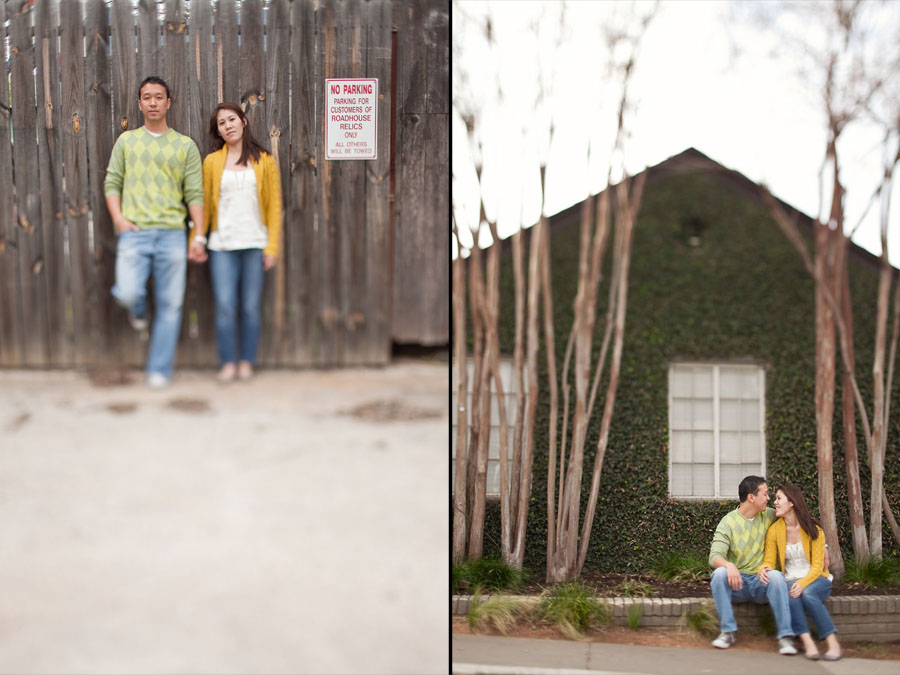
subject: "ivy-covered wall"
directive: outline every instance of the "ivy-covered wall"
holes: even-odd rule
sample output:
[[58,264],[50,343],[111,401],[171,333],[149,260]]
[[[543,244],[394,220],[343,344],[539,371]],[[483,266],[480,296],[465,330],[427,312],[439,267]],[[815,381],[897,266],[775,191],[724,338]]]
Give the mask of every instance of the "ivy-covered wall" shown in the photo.
[[[785,480],[800,485],[814,514],[818,513],[814,394],[814,288],[798,254],[759,202],[737,179],[713,172],[665,175],[657,170],[648,182],[635,232],[622,369],[586,569],[637,573],[671,550],[706,554],[716,523],[736,502],[676,501],[668,498],[668,366],[673,359],[723,360],[748,359],[766,364],[766,432],[767,478],[772,489]],[[552,223],[551,250],[557,356],[557,368],[561,370],[577,284],[578,208],[562,213]],[[544,576],[547,519],[546,500],[549,401],[543,345],[541,347],[541,398],[535,426],[534,476],[526,542],[526,565],[538,579]],[[857,373],[864,400],[870,403],[872,346],[874,338],[877,270],[863,255],[850,257]],[[834,466],[838,523],[844,556],[852,554],[849,536],[838,381],[836,401]],[[900,510],[900,387],[894,393],[885,485],[896,512]],[[512,261],[507,253],[502,260],[500,336],[502,353],[512,355],[514,330]],[[587,442],[582,504],[586,502],[606,387],[601,386]],[[499,507],[489,503],[485,553],[499,553]],[[867,501],[869,484],[864,441],[860,430],[861,479]],[[885,522],[884,551],[898,551]],[[605,316],[606,284],[599,293],[598,317]],[[602,336],[602,325],[596,332],[596,355]],[[691,245],[690,236],[699,236],[700,245]],[[605,280],[611,267],[609,259],[604,266]]]

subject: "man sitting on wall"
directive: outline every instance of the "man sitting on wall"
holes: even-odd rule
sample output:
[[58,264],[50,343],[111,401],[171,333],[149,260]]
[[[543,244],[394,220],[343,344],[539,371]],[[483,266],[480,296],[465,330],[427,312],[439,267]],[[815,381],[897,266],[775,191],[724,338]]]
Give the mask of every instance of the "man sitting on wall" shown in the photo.
[[720,622],[721,634],[711,643],[715,648],[725,649],[734,644],[737,625],[731,603],[754,602],[758,604],[770,604],[776,621],[779,652],[784,655],[795,655],[797,651],[793,644],[788,588],[782,573],[774,570],[768,572],[768,583],[764,583],[757,575],[764,558],[766,532],[775,519],[774,509],[768,507],[769,495],[765,477],[747,476],[740,482],[738,490],[740,502],[738,507],[724,516],[718,524],[713,538],[708,561],[713,570],[710,585]]

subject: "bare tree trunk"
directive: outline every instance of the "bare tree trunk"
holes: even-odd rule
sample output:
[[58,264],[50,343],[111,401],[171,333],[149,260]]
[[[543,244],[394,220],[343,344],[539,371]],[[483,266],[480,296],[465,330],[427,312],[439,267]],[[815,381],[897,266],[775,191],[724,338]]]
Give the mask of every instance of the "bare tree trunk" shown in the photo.
[[466,262],[460,250],[454,263],[453,296],[454,340],[455,362],[458,380],[457,393],[457,437],[455,466],[452,559],[456,565],[464,560],[467,530],[466,525],[466,492],[468,417],[467,392],[466,334],[465,321],[465,272]]
[[617,277],[617,293],[615,315],[615,331],[613,341],[613,352],[604,410],[594,463],[590,494],[582,529],[576,574],[580,574],[585,562],[598,498],[601,473],[607,447],[621,367],[627,304],[628,282],[634,228],[646,178],[646,172],[640,175],[635,182],[633,196],[629,198],[627,179],[622,181],[617,185],[618,205],[616,215],[618,226],[622,233],[620,248],[617,252],[621,257]]
[[556,366],[553,301],[550,272],[550,241],[549,228],[545,226],[542,230],[543,235],[541,265],[541,291],[543,302],[545,349],[546,353],[550,394],[550,407],[548,437],[549,442],[548,455],[548,479],[547,512],[548,516],[547,549],[549,555],[556,537],[554,503],[554,484],[556,465],[557,440],[558,390]]
[[885,417],[886,399],[884,367],[887,336],[887,323],[892,277],[892,269],[887,258],[887,215],[884,209],[882,215],[882,252],[877,300],[875,350],[873,365],[873,393],[874,405],[872,435],[872,450],[870,459],[871,479],[870,524],[870,550],[873,557],[878,558],[882,557],[882,537],[883,509],[878,506],[882,504],[885,451],[886,447],[887,421]]
[[531,488],[531,476],[533,457],[533,427],[539,390],[537,372],[539,295],[540,291],[539,276],[542,248],[542,230],[547,226],[543,216],[532,229],[528,264],[527,327],[526,367],[528,376],[528,392],[521,465],[521,478],[519,490],[519,499],[512,558],[520,568],[524,559],[524,549],[528,510]]
[[[900,278],[895,285],[893,308],[893,314],[892,333],[886,387],[886,400],[884,416],[886,420],[890,420],[890,409],[891,397],[890,393],[893,389],[893,379],[895,360],[898,341],[898,334],[900,334]],[[891,509],[887,496],[884,492],[882,496],[883,508],[895,541],[900,545],[900,529]]]
[[837,271],[840,276],[840,292],[839,303],[847,333],[850,368],[842,371],[842,403],[845,463],[848,491],[848,506],[851,528],[851,538],[855,560],[865,562],[869,557],[869,549],[859,472],[859,466],[854,403],[851,378],[855,361],[852,315],[847,258],[848,238],[842,236],[838,243]]
[[519,230],[511,238],[513,258],[513,270],[515,294],[515,330],[513,364],[514,374],[514,389],[516,393],[517,403],[511,462],[512,473],[510,490],[511,518],[514,523],[517,519],[518,491],[521,475],[521,458],[526,400],[524,388],[524,366],[523,362],[524,342],[524,319],[526,286],[523,269],[523,231]]
[[467,550],[469,558],[480,558],[483,545],[483,534],[486,464],[489,440],[484,433],[483,398],[483,384],[484,374],[482,370],[484,338],[483,285],[481,262],[482,253],[477,244],[478,237],[476,232],[476,244],[473,248],[469,259],[470,269],[470,308],[472,316],[474,341],[473,348],[473,387],[471,407],[472,421],[469,449],[469,463],[467,471],[467,498],[469,523],[467,529],[469,537]]

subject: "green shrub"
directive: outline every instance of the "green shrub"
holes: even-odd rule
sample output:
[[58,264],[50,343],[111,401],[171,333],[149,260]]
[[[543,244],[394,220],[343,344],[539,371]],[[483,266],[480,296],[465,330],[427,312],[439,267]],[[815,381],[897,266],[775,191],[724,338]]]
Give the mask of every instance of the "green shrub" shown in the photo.
[[629,630],[638,630],[643,614],[643,603],[637,603],[631,605],[628,610],[627,623]]
[[571,582],[558,585],[544,592],[536,610],[539,617],[556,625],[562,634],[573,640],[583,639],[584,632],[600,624],[609,624],[611,620],[611,611],[608,605],[597,600],[592,591],[579,582]]
[[481,601],[481,587],[476,587],[468,610],[468,624],[473,633],[492,627],[504,635],[520,621],[527,618],[533,610],[531,603],[504,596],[497,596]]
[[693,554],[688,554],[672,551],[652,565],[652,570],[659,578],[667,581],[694,582],[705,581],[709,576],[709,567],[707,559]]
[[720,626],[718,616],[711,601],[706,601],[697,610],[690,611],[683,615],[682,623],[689,629],[703,636],[712,638],[718,635]]
[[460,589],[460,583],[463,579],[461,566],[454,564],[451,567],[451,594],[455,595],[459,593]]
[[453,567],[453,583],[455,589],[462,590],[469,588],[481,587],[485,591],[515,590],[527,579],[527,573],[522,569],[508,565],[499,557],[486,557],[479,559],[466,561]]
[[863,563],[851,557],[847,559],[843,581],[850,583],[860,583],[866,588],[894,586],[900,585],[900,562],[890,557],[877,557],[873,556]]

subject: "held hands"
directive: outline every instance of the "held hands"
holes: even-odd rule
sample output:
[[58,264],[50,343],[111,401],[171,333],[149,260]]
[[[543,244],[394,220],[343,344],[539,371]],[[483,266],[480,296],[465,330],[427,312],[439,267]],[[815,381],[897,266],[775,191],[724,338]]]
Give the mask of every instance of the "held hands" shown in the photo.
[[728,584],[731,589],[736,591],[741,589],[743,585],[743,581],[740,573],[737,567],[732,563],[728,562],[726,565]]
[[189,262],[198,263],[203,263],[208,259],[208,255],[204,245],[196,241],[195,241],[190,244],[188,251],[188,258]]
[[800,582],[794,582],[789,591],[789,596],[793,598],[799,598],[801,594],[803,589],[799,583]]
[[771,568],[767,567],[762,567],[759,571],[758,575],[761,582],[767,585],[769,581],[769,576],[768,574]]

